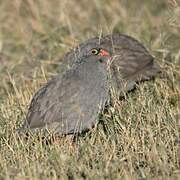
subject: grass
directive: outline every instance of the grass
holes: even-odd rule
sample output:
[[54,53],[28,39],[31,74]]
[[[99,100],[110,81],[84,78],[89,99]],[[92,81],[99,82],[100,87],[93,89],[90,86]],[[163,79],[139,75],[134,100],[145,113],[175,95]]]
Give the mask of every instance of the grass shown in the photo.
[[[179,82],[180,64],[180,4],[178,0],[141,1],[119,0],[66,1],[30,0],[24,1],[20,0],[12,1],[0,1],[0,77],[1,81],[0,86],[0,179],[107,179],[180,179],[180,173],[179,124],[180,114],[180,86]],[[128,94],[124,100],[119,101],[105,113],[101,116],[101,123],[83,137],[79,137],[73,147],[66,137],[58,143],[45,144],[33,136],[28,141],[20,139],[15,135],[14,130],[20,126],[27,111],[28,105],[35,91],[51,77],[58,72],[58,67],[65,52],[80,42],[101,33],[106,34],[112,32],[122,32],[130,35],[138,39],[146,45],[162,68],[162,74],[153,81],[143,83],[134,91]]]

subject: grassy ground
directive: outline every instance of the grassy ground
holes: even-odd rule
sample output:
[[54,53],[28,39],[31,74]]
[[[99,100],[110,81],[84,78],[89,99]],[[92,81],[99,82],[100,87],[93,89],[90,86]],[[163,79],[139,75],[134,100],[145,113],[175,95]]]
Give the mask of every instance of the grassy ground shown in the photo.
[[[179,146],[180,92],[180,68],[180,2],[176,0],[153,0],[149,1],[143,0],[94,0],[90,1],[82,0],[75,1],[57,0],[50,1],[46,0],[13,0],[0,1],[0,128],[0,179],[94,179],[180,179],[180,150]],[[60,143],[45,145],[34,137],[27,141],[18,139],[14,134],[14,130],[19,127],[27,111],[27,107],[34,92],[52,76],[58,72],[58,67],[65,52],[78,43],[88,38],[101,33],[106,34],[113,31],[126,33],[138,39],[146,45],[162,67],[162,74],[154,81],[142,83],[134,92],[129,93],[125,99],[118,102],[118,106],[110,108],[108,112],[102,115],[103,120],[97,127],[93,129],[84,137],[79,137],[73,148],[65,137]]]

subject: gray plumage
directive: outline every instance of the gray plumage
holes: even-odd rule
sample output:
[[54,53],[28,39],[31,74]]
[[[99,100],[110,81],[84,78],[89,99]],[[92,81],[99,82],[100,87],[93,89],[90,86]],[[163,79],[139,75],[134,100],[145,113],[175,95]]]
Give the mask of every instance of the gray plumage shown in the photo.
[[63,134],[67,134],[80,133],[92,127],[96,122],[99,112],[104,108],[105,104],[108,99],[108,87],[107,64],[105,63],[109,59],[106,57],[94,56],[87,53],[86,57],[78,61],[74,67],[63,74],[62,75],[58,75],[51,80],[35,94],[30,105],[26,119],[21,129],[19,130],[32,129],[46,129],[54,133]]
[[[28,128],[33,129],[47,129],[55,133],[62,134],[68,134],[79,133],[92,127],[96,122],[99,113],[104,107],[109,98],[109,92],[110,86],[108,76],[110,75],[111,87],[113,87],[119,95],[134,88],[136,83],[144,80],[148,80],[155,76],[160,70],[160,68],[154,60],[154,59],[143,45],[132,37],[118,33],[116,34],[112,34],[99,38],[93,38],[81,44],[76,48],[65,55],[62,65],[68,66],[71,68],[63,74],[59,74],[51,80],[35,94],[30,105],[29,110],[25,122],[20,130],[24,130]],[[92,49],[95,49],[95,54],[98,49],[103,50],[111,56],[110,72],[108,74],[107,65],[107,57],[103,57],[92,55]],[[61,70],[64,71],[64,66],[62,66]]]
[[75,62],[79,58],[83,57],[91,48],[100,48],[105,49],[112,55],[113,59],[111,66],[111,74],[113,87],[115,88],[119,95],[123,92],[126,92],[134,88],[136,83],[141,81],[148,80],[152,79],[159,71],[160,73],[160,68],[148,51],[142,44],[135,39],[129,36],[118,33],[111,34],[100,38],[98,37],[93,38],[86,41],[65,55],[64,59],[60,68],[62,71],[61,67],[65,67],[63,65],[72,67]]

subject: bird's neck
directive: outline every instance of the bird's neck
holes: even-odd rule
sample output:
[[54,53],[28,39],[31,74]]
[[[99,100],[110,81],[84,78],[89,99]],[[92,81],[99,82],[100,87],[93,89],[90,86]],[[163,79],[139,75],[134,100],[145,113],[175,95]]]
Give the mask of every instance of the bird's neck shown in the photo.
[[88,81],[92,81],[94,80],[96,82],[101,83],[102,81],[106,81],[107,79],[107,74],[108,74],[106,69],[102,66],[97,65],[97,64],[95,61],[94,63],[90,62],[86,62],[81,64],[76,68],[76,73],[80,79],[86,83],[90,82]]

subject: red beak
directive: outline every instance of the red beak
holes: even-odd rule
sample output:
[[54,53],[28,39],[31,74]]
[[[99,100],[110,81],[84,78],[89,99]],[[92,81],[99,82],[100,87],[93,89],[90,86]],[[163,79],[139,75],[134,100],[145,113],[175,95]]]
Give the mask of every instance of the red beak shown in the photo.
[[100,56],[110,56],[109,52],[102,49],[101,49],[99,53]]

